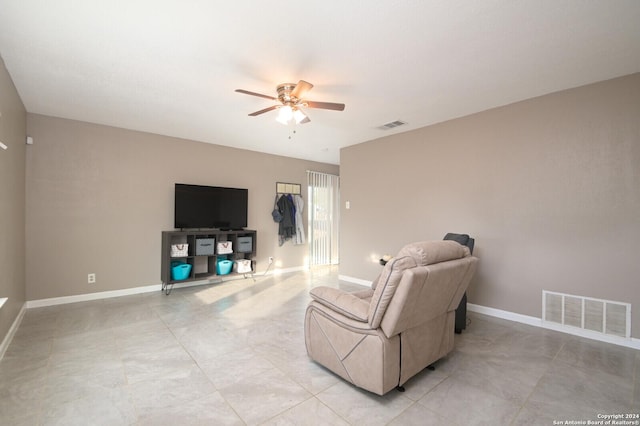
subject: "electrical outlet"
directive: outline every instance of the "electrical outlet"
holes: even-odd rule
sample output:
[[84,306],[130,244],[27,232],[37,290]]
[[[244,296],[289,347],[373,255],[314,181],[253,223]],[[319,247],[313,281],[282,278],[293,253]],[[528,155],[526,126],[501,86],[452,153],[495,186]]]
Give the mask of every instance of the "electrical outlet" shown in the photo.
[[271,255],[268,260],[270,265],[271,264],[274,262],[274,259]]
[[86,281],[90,284],[96,283],[96,275],[95,273],[92,273],[88,274],[88,281]]

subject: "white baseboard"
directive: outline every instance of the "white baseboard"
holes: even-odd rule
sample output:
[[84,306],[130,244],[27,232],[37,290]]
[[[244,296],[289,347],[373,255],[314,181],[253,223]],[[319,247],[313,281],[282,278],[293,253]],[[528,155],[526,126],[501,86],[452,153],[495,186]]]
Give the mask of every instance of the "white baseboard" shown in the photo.
[[467,308],[469,311],[503,319],[526,324],[538,327],[542,327],[542,322],[540,318],[524,315],[502,310],[484,306],[468,303]]
[[156,291],[160,291],[162,287],[160,284],[138,287],[124,289],[100,292],[51,298],[27,301],[25,306],[28,308],[34,308],[50,306],[87,301],[97,300],[143,293]]
[[26,311],[26,303],[24,303],[19,313],[12,324],[8,332],[5,336],[0,346],[0,361],[4,357],[5,353],[9,346],[17,330],[20,325]]
[[[27,301],[25,304],[26,308],[34,308],[51,306],[72,303],[111,298],[159,291],[163,288],[161,284],[137,287],[125,289],[75,295],[35,300]],[[207,285],[245,278],[244,276],[239,275],[226,278],[221,278],[217,281],[206,280],[200,281],[194,281],[177,285],[180,287],[189,287]],[[278,275],[293,272],[304,271],[310,268],[301,266],[297,267],[277,269],[260,274],[253,274],[254,278],[267,275]],[[247,279],[252,278],[248,274]]]
[[489,307],[468,303],[467,308],[469,311],[507,320],[556,331],[577,336],[630,348],[640,350],[640,339],[617,337],[578,328],[558,325],[544,321],[540,318],[524,315]]

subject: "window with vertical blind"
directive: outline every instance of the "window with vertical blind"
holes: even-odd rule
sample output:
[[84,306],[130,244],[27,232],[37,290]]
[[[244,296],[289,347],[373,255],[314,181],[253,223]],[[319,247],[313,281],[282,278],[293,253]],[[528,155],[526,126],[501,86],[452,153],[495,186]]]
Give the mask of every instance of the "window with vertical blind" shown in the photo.
[[339,216],[340,208],[339,185],[339,176],[320,172],[307,171],[308,183],[308,225],[309,265],[339,264]]

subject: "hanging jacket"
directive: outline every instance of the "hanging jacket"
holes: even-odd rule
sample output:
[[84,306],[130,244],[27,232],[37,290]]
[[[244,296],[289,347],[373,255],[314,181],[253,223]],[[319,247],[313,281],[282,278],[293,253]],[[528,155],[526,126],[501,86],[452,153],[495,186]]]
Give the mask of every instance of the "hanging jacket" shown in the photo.
[[277,203],[278,208],[283,216],[282,219],[279,223],[279,245],[281,246],[295,235],[296,230],[295,226],[294,207],[293,203],[289,197],[285,195],[280,197]]
[[294,244],[298,245],[305,244],[305,235],[303,223],[303,218],[302,214],[304,207],[304,201],[301,195],[294,195],[295,217],[296,238],[295,239]]

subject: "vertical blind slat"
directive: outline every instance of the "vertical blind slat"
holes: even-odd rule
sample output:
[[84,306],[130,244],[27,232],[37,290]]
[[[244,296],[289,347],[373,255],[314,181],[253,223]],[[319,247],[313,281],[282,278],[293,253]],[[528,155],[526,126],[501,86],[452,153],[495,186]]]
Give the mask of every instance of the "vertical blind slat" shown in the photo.
[[338,249],[339,245],[339,176],[324,173],[308,171],[309,199],[308,217],[309,221],[309,257],[311,265],[336,264],[340,261]]

